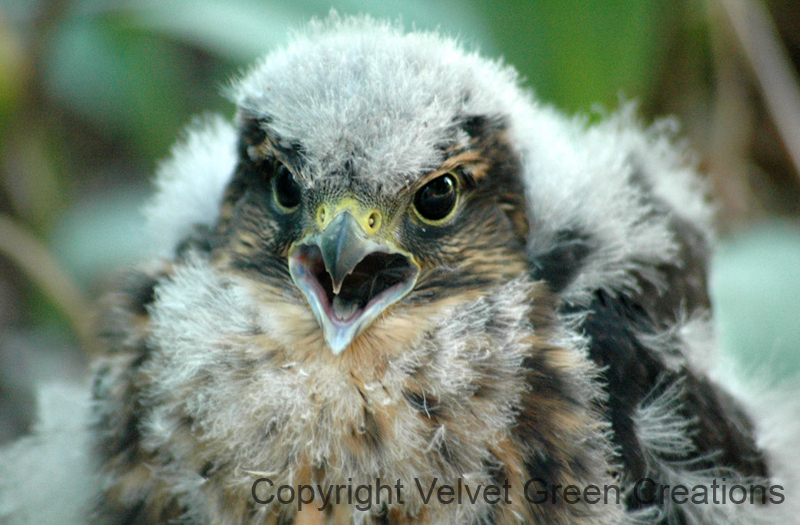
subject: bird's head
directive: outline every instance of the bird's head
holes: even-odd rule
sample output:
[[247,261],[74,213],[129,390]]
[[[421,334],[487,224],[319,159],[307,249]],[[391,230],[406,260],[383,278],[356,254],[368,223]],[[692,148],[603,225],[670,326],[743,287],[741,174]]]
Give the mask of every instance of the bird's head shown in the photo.
[[[475,298],[525,271],[524,250],[527,225],[518,151],[513,147],[506,116],[493,110],[491,84],[460,64],[430,53],[428,43],[436,35],[407,35],[384,28],[370,36],[369,30],[325,39],[324,35],[271,56],[242,79],[235,88],[239,127],[238,167],[226,193],[217,229],[218,249],[228,264],[250,279],[276,290],[279,300],[301,305],[312,313],[329,349],[338,356],[360,335],[382,330],[380,320],[401,312],[405,319],[419,318],[420,325],[438,310]],[[509,74],[502,67],[484,61],[475,63],[499,76]],[[376,34],[381,40],[367,45]]]

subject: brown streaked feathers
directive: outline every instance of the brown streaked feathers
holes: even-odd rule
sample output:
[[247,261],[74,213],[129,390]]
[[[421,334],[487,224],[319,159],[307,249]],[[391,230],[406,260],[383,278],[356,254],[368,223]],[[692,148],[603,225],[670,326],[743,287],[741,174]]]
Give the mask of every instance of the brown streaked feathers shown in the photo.
[[[642,502],[631,489],[637,478],[707,484],[722,472],[743,483],[768,481],[770,474],[746,414],[691,364],[697,343],[686,325],[707,325],[710,316],[705,274],[711,236],[708,210],[697,177],[664,125],[643,130],[627,108],[592,127],[534,103],[511,69],[469,53],[437,34],[413,33],[366,19],[333,18],[296,37],[294,44],[269,55],[230,89],[238,108],[235,126],[214,119],[193,131],[195,139],[162,168],[159,194],[151,208],[161,258],[131,276],[104,302],[106,354],[96,365],[94,427],[105,484],[94,517],[97,523],[224,525],[287,524],[490,524],[749,523],[756,510]],[[293,504],[257,502],[253,484],[262,479],[260,499],[278,495],[280,485],[356,486],[401,480],[404,500],[364,506],[350,500],[324,505],[321,494],[301,511]],[[510,486],[507,501],[447,504],[419,493],[433,483]],[[619,501],[530,501],[523,490],[531,479],[548,487],[619,487]],[[210,195],[180,194],[193,183]]]

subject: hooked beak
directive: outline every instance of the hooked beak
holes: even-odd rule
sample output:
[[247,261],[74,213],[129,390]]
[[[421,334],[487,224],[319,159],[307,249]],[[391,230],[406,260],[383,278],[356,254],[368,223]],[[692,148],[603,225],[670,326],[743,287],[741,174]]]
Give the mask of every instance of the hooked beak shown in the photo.
[[411,257],[379,241],[371,239],[349,211],[341,211],[323,231],[306,238],[293,247],[289,256],[289,269],[292,279],[307,299],[323,333],[326,342],[335,356],[344,351],[361,332],[365,329],[384,311],[411,291],[417,280],[419,269]]

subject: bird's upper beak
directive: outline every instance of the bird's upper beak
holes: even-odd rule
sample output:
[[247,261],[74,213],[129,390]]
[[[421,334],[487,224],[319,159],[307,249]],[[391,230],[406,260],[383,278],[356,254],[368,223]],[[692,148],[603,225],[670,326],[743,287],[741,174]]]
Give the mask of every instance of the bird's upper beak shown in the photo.
[[405,296],[415,285],[420,269],[411,256],[378,239],[366,222],[366,216],[351,206],[341,207],[331,215],[332,221],[320,225],[322,230],[309,235],[291,248],[289,258],[289,268],[292,279],[306,297],[321,328],[326,342],[335,355],[339,354],[387,308]]

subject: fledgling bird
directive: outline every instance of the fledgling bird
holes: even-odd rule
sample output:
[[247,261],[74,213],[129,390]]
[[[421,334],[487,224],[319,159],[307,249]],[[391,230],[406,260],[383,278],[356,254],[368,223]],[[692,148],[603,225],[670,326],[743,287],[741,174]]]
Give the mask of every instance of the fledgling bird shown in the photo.
[[[410,32],[368,18],[334,18],[310,26],[235,81],[229,91],[238,108],[234,124],[213,116],[194,125],[157,174],[158,191],[147,211],[159,254],[106,299],[103,330],[108,352],[96,365],[94,427],[104,481],[94,522],[137,524],[348,524],[474,524],[751,523],[770,506],[661,502],[653,493],[662,485],[708,486],[725,477],[729,484],[769,484],[771,472],[748,417],[733,398],[706,379],[704,355],[712,344],[706,274],[712,234],[704,189],[667,121],[643,129],[628,107],[592,126],[536,102],[511,68],[463,50],[458,44],[435,33]],[[403,485],[402,497],[364,505],[345,498],[324,506],[322,496],[329,487],[375,485],[377,479]],[[446,504],[417,490],[434,484],[511,487],[501,500]],[[281,485],[319,487],[315,502],[301,508],[274,500]],[[620,502],[565,498],[558,489],[620,486]],[[556,496],[531,502],[530,479]]]

